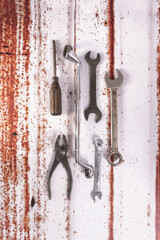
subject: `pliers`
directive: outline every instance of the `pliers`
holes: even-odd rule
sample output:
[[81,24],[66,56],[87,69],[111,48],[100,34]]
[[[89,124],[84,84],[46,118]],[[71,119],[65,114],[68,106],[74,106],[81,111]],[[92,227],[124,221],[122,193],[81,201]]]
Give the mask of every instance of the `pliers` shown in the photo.
[[63,144],[61,145],[59,145],[60,137],[60,135],[59,135],[56,140],[55,147],[55,158],[50,170],[48,180],[48,195],[50,200],[51,198],[51,178],[54,171],[60,162],[61,162],[66,170],[68,177],[67,195],[67,196],[70,201],[70,197],[72,188],[72,182],[73,182],[71,170],[68,162],[67,155],[67,151],[68,147],[67,140],[65,135],[63,135]]

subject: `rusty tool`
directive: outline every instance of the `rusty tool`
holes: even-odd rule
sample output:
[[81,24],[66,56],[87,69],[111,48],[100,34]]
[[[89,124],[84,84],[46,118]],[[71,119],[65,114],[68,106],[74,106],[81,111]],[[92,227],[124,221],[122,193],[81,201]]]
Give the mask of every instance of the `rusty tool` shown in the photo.
[[90,102],[89,107],[85,110],[84,115],[85,113],[85,118],[87,121],[90,113],[94,113],[97,117],[96,120],[96,124],[102,118],[102,114],[97,105],[96,92],[97,92],[96,85],[96,67],[100,61],[100,55],[98,52],[96,59],[94,59],[90,58],[90,52],[91,54],[90,50],[86,55],[85,58],[88,64],[89,64],[90,70]]
[[52,83],[50,89],[50,111],[51,115],[61,115],[62,111],[62,106],[61,93],[61,89],[58,82],[58,78],[56,72],[56,43],[54,39],[53,41],[53,65],[54,77],[52,79]]
[[63,135],[63,144],[61,145],[59,145],[60,137],[60,135],[59,135],[56,140],[55,147],[55,158],[49,173],[48,182],[48,195],[50,200],[51,198],[51,178],[54,171],[60,162],[61,162],[66,170],[68,176],[68,180],[67,195],[68,199],[70,199],[71,192],[72,188],[72,184],[73,180],[72,179],[72,175],[70,167],[68,162],[67,153],[68,146],[66,137],[67,136]]
[[80,116],[81,108],[80,103],[81,81],[81,62],[73,52],[72,46],[68,45],[66,45],[64,49],[64,57],[68,60],[74,63],[78,66],[77,72],[78,72],[76,79],[76,83],[75,102],[76,103],[75,110],[75,159],[76,163],[80,165],[85,171],[85,175],[87,178],[91,178],[93,175],[94,170],[92,166],[81,161],[80,156]]
[[118,89],[122,83],[123,81],[123,76],[119,70],[116,70],[118,77],[115,79],[110,79],[108,73],[106,73],[105,78],[107,86],[110,90],[111,114],[111,148],[107,156],[107,159],[110,165],[114,166],[118,166],[122,161],[122,155],[119,153],[118,148],[118,130],[117,111],[117,93]]

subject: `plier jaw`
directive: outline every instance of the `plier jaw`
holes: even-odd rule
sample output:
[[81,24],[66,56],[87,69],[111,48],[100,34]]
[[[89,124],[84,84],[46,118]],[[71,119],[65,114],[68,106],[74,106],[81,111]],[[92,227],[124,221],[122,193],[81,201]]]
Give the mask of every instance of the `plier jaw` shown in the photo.
[[63,133],[63,144],[62,145],[58,144],[60,143],[60,136],[59,134],[56,140],[55,146],[55,150],[56,154],[60,154],[67,155],[68,146],[66,137]]

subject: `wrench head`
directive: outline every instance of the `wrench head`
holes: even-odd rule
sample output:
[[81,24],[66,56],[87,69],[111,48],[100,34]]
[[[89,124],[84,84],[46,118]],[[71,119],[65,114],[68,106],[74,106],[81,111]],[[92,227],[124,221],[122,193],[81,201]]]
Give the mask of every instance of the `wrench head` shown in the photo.
[[102,117],[102,113],[101,112],[98,108],[99,107],[92,108],[94,107],[89,106],[84,112],[85,119],[88,121],[89,114],[94,113],[96,116],[96,123],[99,122]]
[[100,54],[98,53],[96,58],[94,59],[90,58],[90,55],[91,51],[90,51],[86,54],[85,58],[89,65],[90,64],[95,65],[96,66],[100,61]]
[[94,189],[91,193],[91,196],[94,202],[95,202],[96,198],[95,199],[96,195],[100,200],[102,197],[102,192],[98,191],[94,191]]
[[108,88],[115,89],[117,89],[121,85],[123,81],[123,77],[122,73],[118,70],[116,70],[118,77],[114,79],[110,79],[109,76],[109,75],[107,72],[105,75],[105,80]]

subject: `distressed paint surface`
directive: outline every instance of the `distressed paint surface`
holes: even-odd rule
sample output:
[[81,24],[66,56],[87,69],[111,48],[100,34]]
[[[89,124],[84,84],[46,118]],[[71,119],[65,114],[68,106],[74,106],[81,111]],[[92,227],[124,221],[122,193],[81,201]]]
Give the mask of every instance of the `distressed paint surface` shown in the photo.
[[[108,47],[109,65],[109,77],[110,79],[114,79],[115,75],[114,73],[115,71],[114,65],[115,61],[115,25],[114,6],[114,0],[110,0],[108,3]],[[110,206],[109,225],[109,240],[113,240],[114,238],[114,169],[111,165],[110,170],[109,176],[110,190],[109,200],[110,202]],[[111,90],[107,89],[108,90],[109,106],[108,104],[109,112],[108,117],[109,119],[107,125],[108,123],[109,139],[109,144],[110,146],[111,138],[111,133],[110,129],[111,123],[111,116],[110,112],[111,110],[110,95],[110,91]]]
[[[1,239],[17,239],[23,236],[25,240],[30,238],[29,224],[30,220],[29,213],[30,210],[29,205],[29,185],[28,176],[29,166],[28,162],[29,144],[28,113],[29,89],[29,59],[30,55],[29,46],[30,5],[30,1],[25,0],[23,3],[7,0],[9,1],[1,1],[1,30],[0,49],[1,95],[1,103],[0,107],[1,115],[1,138],[0,142],[1,162],[1,223]],[[18,198],[19,181],[23,181],[23,189],[21,192],[19,197],[23,199],[21,203]],[[19,219],[19,213],[23,214],[22,219]],[[22,87],[23,89],[23,98],[19,98],[22,93]]]
[[[0,92],[1,98],[0,111],[1,117],[0,158],[0,239],[47,239],[78,239],[82,240],[91,239],[113,240],[160,239],[159,228],[159,144],[157,147],[157,131],[159,131],[159,47],[157,52],[159,24],[158,3],[148,0],[138,0],[133,2],[112,0],[105,1],[69,0],[64,1],[26,0],[21,1],[11,0],[3,0],[0,4],[1,8],[0,15],[1,22],[0,29]],[[63,51],[65,44],[71,44],[82,63],[81,124],[81,146],[80,153],[82,160],[94,165],[95,151],[93,143],[94,137],[98,135],[104,140],[104,146],[102,160],[102,199],[94,203],[90,195],[93,185],[93,179],[86,179],[82,170],[75,162],[74,155],[74,110],[76,71],[75,65],[63,59]],[[121,166],[113,169],[107,164],[106,153],[110,146],[110,112],[109,93],[104,80],[105,71],[109,71],[110,77],[114,78],[114,69],[120,69],[124,76],[124,82],[118,93],[119,141],[119,148],[124,160]],[[66,135],[69,143],[68,159],[73,175],[73,190],[70,202],[66,199],[67,176],[64,169],[61,165],[57,168],[52,178],[52,200],[48,200],[46,185],[47,175],[54,157],[54,146],[57,135],[62,133]],[[84,57],[90,49],[92,58],[99,52],[101,56],[101,61],[97,68],[97,97],[98,105],[103,114],[102,120],[96,124],[92,114],[87,122],[83,112],[89,102],[89,69]],[[49,90],[53,76],[52,61],[52,39],[57,40],[57,73],[62,92],[63,115],[55,117],[51,116],[49,110]]]
[[157,93],[158,107],[157,111],[158,119],[158,149],[157,153],[156,170],[156,214],[155,218],[156,224],[156,240],[159,240],[160,238],[160,202],[160,115],[160,94],[160,6],[158,6],[157,19],[158,17],[158,38],[157,55],[158,55],[157,60]]

